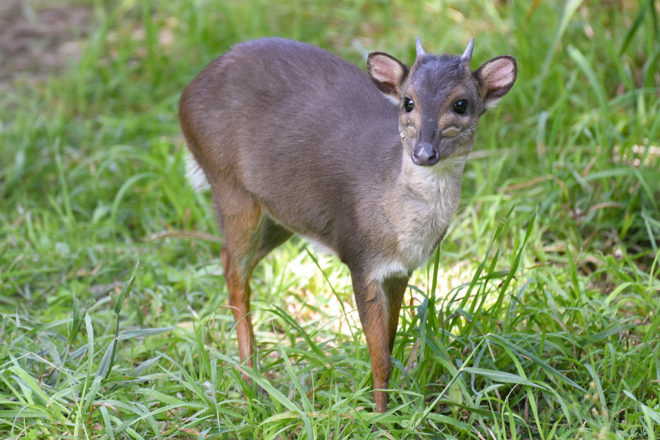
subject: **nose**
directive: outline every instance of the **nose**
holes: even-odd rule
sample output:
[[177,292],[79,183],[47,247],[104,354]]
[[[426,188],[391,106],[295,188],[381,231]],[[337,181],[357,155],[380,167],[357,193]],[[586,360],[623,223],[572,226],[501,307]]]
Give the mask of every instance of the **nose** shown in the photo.
[[412,158],[413,162],[417,165],[424,166],[431,166],[435,164],[439,161],[440,157],[438,150],[430,143],[418,143],[414,148],[412,152]]

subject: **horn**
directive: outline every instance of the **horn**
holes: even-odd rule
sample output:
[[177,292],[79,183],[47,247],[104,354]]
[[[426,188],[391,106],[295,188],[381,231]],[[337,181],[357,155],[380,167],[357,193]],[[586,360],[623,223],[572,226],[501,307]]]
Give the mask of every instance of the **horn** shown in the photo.
[[471,38],[461,58],[462,60],[470,62],[471,58],[474,44],[474,38]]
[[419,59],[420,56],[427,54],[422,46],[422,45],[419,37],[417,37],[416,42],[416,55]]

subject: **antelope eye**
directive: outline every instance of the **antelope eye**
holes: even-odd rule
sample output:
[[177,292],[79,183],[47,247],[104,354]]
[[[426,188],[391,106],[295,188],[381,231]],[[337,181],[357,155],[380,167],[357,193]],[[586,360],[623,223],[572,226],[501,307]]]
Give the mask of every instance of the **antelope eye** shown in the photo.
[[407,112],[411,112],[414,108],[414,104],[413,100],[409,97],[405,97],[404,100],[404,108],[406,111]]
[[454,112],[461,115],[466,113],[468,105],[468,101],[463,99],[457,101],[453,104],[453,108]]

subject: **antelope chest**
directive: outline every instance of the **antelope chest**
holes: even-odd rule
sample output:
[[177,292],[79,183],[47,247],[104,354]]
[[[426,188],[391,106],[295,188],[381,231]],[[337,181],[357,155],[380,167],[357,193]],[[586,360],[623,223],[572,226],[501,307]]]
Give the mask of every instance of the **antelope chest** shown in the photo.
[[433,199],[427,200],[412,200],[407,203],[406,211],[401,220],[401,228],[398,235],[399,252],[402,262],[410,271],[421,265],[428,259],[441,238],[445,233],[457,208],[460,197],[460,186],[449,183],[450,186],[438,188],[437,196]]
[[388,203],[384,210],[395,235],[396,250],[381,261],[375,270],[376,278],[383,280],[393,276],[408,274],[421,265],[425,263],[445,233],[460,201],[460,181],[465,160],[450,160],[441,169],[415,166],[404,175],[405,181],[401,191],[392,197],[392,203]]

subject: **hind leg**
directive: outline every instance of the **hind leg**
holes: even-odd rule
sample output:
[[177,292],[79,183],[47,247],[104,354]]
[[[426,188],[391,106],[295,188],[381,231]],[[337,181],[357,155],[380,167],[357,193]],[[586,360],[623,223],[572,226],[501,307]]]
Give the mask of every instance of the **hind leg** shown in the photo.
[[237,336],[240,361],[250,366],[254,366],[254,334],[249,311],[250,293],[249,280],[242,272],[236,258],[225,245],[220,252],[229,294],[229,302],[234,318]]
[[249,282],[253,270],[257,263],[271,250],[288,239],[292,233],[275,223],[266,216],[260,203],[244,189],[233,186],[227,182],[217,182],[213,187],[218,218],[225,241],[220,253],[229,294],[229,303],[235,320],[240,360],[250,366],[254,366],[254,334],[250,314],[250,297],[251,293]]

